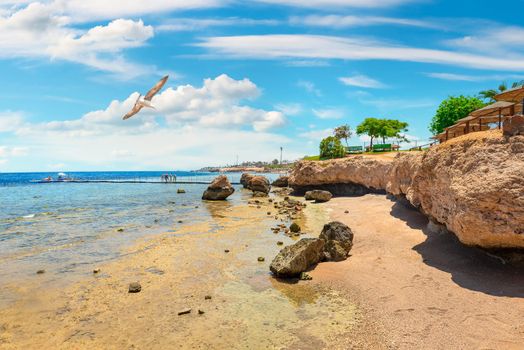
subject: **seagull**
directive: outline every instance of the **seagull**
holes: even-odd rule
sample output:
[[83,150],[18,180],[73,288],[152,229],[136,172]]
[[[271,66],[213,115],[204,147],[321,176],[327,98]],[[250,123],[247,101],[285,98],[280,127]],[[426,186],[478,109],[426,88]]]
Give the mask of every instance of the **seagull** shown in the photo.
[[155,86],[148,91],[146,95],[141,99],[142,95],[139,95],[132,109],[128,113],[123,116],[123,121],[133,116],[139,112],[143,107],[146,107],[156,109],[150,102],[154,95],[158,93],[162,88],[165,84],[169,77],[168,75],[167,75],[157,82]]

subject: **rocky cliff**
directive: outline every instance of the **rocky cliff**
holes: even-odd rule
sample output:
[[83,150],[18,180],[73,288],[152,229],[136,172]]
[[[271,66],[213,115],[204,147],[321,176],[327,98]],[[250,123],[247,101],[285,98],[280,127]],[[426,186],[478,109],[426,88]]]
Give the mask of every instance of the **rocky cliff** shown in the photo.
[[372,190],[384,190],[396,196],[405,196],[409,202],[435,221],[444,225],[465,244],[487,248],[524,248],[524,136],[503,137],[500,130],[469,134],[449,141],[422,153],[400,153],[392,161],[380,160],[359,156],[337,160],[321,162],[300,162],[288,180],[291,186],[297,189],[328,185],[342,187],[345,183],[349,186],[359,185]]

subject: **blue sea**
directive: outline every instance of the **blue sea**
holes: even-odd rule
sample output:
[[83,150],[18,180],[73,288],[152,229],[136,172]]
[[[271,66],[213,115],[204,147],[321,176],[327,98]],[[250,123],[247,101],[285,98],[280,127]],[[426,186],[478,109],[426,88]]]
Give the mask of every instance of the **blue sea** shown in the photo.
[[[207,185],[197,184],[159,184],[161,174],[175,174],[178,181],[211,181],[218,174],[174,171],[153,172],[73,172],[66,175],[79,180],[106,180],[123,181],[138,180],[152,183],[73,183],[69,182],[55,183],[38,183],[34,182],[50,176],[56,180],[58,173],[0,173],[0,280],[7,280],[34,273],[41,268],[60,275],[85,270],[84,265],[100,262],[118,257],[122,252],[122,247],[142,237],[176,229],[181,219],[186,224],[203,220],[212,220],[213,208],[216,204],[203,202],[201,196]],[[247,198],[240,190],[240,186],[236,186],[237,192],[227,200],[236,205]],[[228,176],[232,182],[239,182],[240,173],[229,173]],[[178,188],[183,188],[187,193],[177,194]],[[277,178],[276,174],[263,174],[271,178]]]

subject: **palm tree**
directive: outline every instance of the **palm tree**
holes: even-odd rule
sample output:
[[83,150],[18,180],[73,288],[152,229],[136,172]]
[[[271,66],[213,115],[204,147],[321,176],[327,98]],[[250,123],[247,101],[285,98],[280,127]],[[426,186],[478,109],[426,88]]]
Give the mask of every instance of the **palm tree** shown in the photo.
[[[505,81],[498,86],[498,89],[494,89],[484,90],[479,92],[479,97],[484,100],[488,99],[490,103],[491,102],[495,102],[495,96],[509,89]],[[516,88],[520,86],[524,85],[524,80],[520,80],[522,81],[517,81],[512,83],[511,88]]]

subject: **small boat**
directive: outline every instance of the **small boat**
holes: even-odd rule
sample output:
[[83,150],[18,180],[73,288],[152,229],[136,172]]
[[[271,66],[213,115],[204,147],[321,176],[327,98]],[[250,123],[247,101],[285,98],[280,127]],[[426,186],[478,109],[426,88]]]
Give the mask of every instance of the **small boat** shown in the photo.
[[66,174],[62,172],[60,173],[58,173],[57,180],[55,181],[60,182],[66,182],[74,180]]

